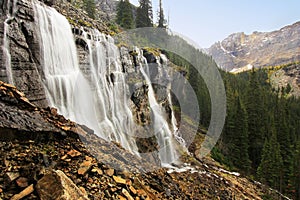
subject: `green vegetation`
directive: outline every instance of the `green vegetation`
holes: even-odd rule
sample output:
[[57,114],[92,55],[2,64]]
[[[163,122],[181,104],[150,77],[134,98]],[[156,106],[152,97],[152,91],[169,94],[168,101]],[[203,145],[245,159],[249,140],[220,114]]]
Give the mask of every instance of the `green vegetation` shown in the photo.
[[212,154],[214,158],[232,169],[237,170],[244,174],[255,178],[263,183],[268,185],[289,196],[294,199],[300,199],[300,146],[300,99],[281,97],[278,92],[273,90],[268,81],[269,69],[260,69],[235,75],[222,72],[227,94],[227,116],[225,125],[220,139]]
[[153,25],[153,17],[152,4],[151,0],[139,0],[139,4],[140,4],[138,8],[137,7],[136,20],[136,26],[137,28],[146,27],[152,27]]
[[162,4],[162,0],[159,1],[159,5],[158,20],[158,27],[161,28],[166,28],[166,20],[165,18],[163,9]]
[[96,9],[95,1],[93,0],[83,0],[84,8],[90,18],[91,17],[93,19],[95,19]]
[[130,2],[129,0],[120,0],[117,6],[117,17],[116,21],[122,28],[127,29],[137,28],[146,27],[153,27],[153,17],[152,4],[151,0],[139,0],[139,5],[136,10],[136,16],[134,16],[134,7]]
[[133,14],[133,9],[132,4],[128,1],[130,0],[120,0],[117,7],[117,17],[116,21],[121,27],[126,29],[130,29],[135,27],[135,24]]
[[262,159],[260,164],[257,170],[257,174],[260,180],[272,187],[275,188],[280,188],[283,164],[282,157],[280,153],[280,146],[277,140],[277,137],[275,132],[274,131],[270,139],[266,139],[263,150],[262,155]]
[[[241,73],[235,75],[221,71],[226,90],[227,100],[227,116],[221,137],[217,145],[211,152],[212,157],[232,170],[236,170],[245,175],[255,179],[274,188],[293,199],[300,199],[300,99],[293,97],[287,98],[272,88],[269,82],[269,78],[270,70],[274,70],[274,68],[263,68]],[[185,60],[173,53],[164,51],[163,53],[176,65],[181,66],[187,73],[187,77],[197,96],[201,115],[200,123],[206,127],[209,126],[211,114],[210,96],[205,83],[196,69]],[[204,55],[200,59],[204,66],[215,67],[215,63],[208,56]],[[289,88],[284,89],[287,92]]]

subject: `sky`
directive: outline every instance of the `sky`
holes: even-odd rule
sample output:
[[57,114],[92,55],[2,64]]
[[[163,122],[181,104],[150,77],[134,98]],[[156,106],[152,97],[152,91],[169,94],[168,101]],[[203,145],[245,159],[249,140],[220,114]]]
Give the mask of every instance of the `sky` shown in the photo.
[[[277,30],[287,25],[300,21],[300,0],[218,0],[163,0],[163,5],[166,18],[170,18],[169,26],[171,30],[181,34],[193,41],[202,48],[207,48],[216,42],[224,39],[232,33],[241,32],[248,34],[258,31],[264,32]],[[154,15],[157,15],[158,5],[159,0],[152,0],[153,6],[153,11]],[[138,0],[130,0],[131,3],[138,5]]]

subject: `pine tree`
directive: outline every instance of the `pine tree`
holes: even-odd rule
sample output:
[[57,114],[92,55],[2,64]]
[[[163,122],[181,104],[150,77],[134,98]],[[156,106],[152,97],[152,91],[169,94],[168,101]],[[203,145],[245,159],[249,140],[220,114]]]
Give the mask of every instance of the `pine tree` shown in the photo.
[[95,19],[96,8],[95,1],[93,0],[84,0],[83,2],[85,11],[87,12],[88,16],[94,19]]
[[264,146],[262,153],[262,159],[257,171],[257,175],[260,180],[264,183],[276,189],[281,190],[282,172],[283,163],[282,158],[280,151],[280,146],[277,140],[276,134],[273,128],[271,138],[266,140]]
[[152,4],[150,0],[139,0],[139,4],[140,4],[138,8],[137,7],[136,22],[136,26],[137,28],[144,27],[152,27],[153,25],[153,17]]
[[223,131],[222,138],[222,142],[223,142],[221,151],[228,159],[231,163],[226,164],[232,165],[247,174],[250,170],[251,166],[251,162],[249,158],[248,149],[248,128],[247,113],[241,101],[240,96],[237,91],[233,91],[232,87],[227,83],[227,106],[228,110],[226,119],[226,123]]
[[287,166],[292,166],[293,156],[291,145],[292,146],[290,129],[288,125],[289,117],[288,107],[286,103],[286,100],[277,96],[276,99],[276,103],[274,103],[275,107],[274,112],[275,124],[277,132],[277,136],[280,147],[281,154],[284,159],[283,160],[283,165],[287,167],[283,168],[282,175],[283,181],[282,186],[282,190],[285,191],[288,184],[289,177],[290,171],[290,167]]
[[264,100],[263,96],[264,92],[261,88],[259,81],[257,72],[253,71],[250,75],[250,79],[248,89],[246,96],[246,102],[245,104],[248,115],[248,122],[249,144],[249,156],[252,163],[254,169],[257,169],[261,159],[262,150],[264,143],[265,134],[264,121],[266,113],[264,110]]
[[158,23],[158,27],[161,28],[166,28],[165,22],[166,24],[166,22],[163,9],[162,4],[162,0],[159,1],[159,5],[158,20],[159,18]]
[[134,28],[134,24],[133,11],[131,3],[130,4],[129,0],[120,0],[117,7],[117,20],[116,20],[118,24],[122,27],[126,29],[129,29]]
[[291,169],[290,181],[289,181],[291,189],[290,189],[289,193],[293,195],[293,199],[300,199],[300,141],[297,141],[299,142],[295,145],[295,149],[293,157],[293,163]]
[[246,111],[239,97],[237,95],[235,104],[237,105],[235,120],[236,128],[235,126],[235,131],[234,131],[236,135],[234,141],[236,152],[234,161],[234,165],[240,168],[243,172],[248,173],[250,169],[251,165],[250,166],[251,162],[249,158],[248,149],[249,148],[248,143],[249,143],[248,136],[248,116]]

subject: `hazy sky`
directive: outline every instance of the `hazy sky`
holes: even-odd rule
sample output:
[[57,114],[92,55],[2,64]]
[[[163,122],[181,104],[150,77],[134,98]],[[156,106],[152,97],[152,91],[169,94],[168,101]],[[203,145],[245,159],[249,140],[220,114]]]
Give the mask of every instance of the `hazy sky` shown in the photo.
[[[245,32],[246,34],[250,34],[255,31],[271,31],[279,29],[284,26],[300,21],[300,0],[219,0],[163,0],[163,4],[166,18],[169,12],[170,20],[170,29],[186,36],[197,43],[201,47],[206,48],[218,41],[225,39],[229,34],[237,32]],[[154,13],[156,16],[157,10],[158,0],[152,0]],[[138,0],[130,0],[133,4],[138,5]]]

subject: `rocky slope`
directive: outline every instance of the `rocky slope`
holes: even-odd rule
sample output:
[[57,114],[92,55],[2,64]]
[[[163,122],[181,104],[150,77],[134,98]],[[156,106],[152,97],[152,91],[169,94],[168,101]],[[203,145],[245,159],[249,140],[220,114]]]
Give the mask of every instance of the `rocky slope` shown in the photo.
[[[287,93],[282,95],[300,97],[300,64],[298,63],[293,63],[276,70],[277,69],[271,70],[270,68],[270,77],[269,77],[271,85],[277,90],[281,93]],[[282,91],[282,88],[285,88],[285,91]]]
[[[262,199],[263,195],[275,199],[279,198],[279,194],[258,183],[250,181],[238,174],[224,170],[216,163],[208,158],[198,161],[190,157],[190,163],[168,169],[154,169],[147,173],[141,170],[152,166],[141,158],[135,156],[121,148],[118,144],[105,142],[92,133],[87,128],[70,121],[57,114],[56,109],[52,108],[42,109],[29,102],[27,98],[13,86],[0,81],[0,151],[0,199],[40,199],[44,200],[53,199],[125,199],[129,200],[134,199]],[[117,167],[107,164],[106,160],[113,160]]]
[[114,21],[116,18],[117,11],[117,7],[118,1],[112,0],[97,0],[96,2],[96,6],[99,11],[99,16],[100,14],[101,18],[105,19],[109,21]]
[[275,66],[294,62],[300,60],[300,22],[298,22],[276,31],[270,32],[254,32],[250,35],[246,35],[245,33],[235,33],[229,36],[221,42],[218,42],[211,46],[207,51],[215,60],[219,66],[227,71],[244,67],[249,68],[254,67]]

